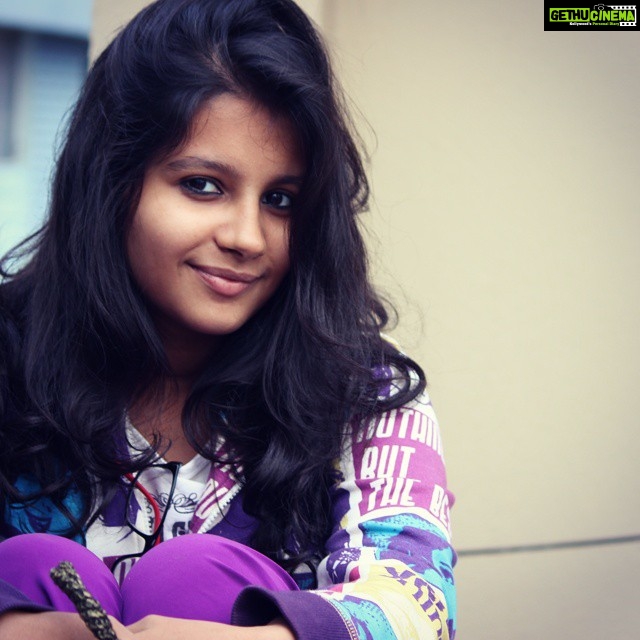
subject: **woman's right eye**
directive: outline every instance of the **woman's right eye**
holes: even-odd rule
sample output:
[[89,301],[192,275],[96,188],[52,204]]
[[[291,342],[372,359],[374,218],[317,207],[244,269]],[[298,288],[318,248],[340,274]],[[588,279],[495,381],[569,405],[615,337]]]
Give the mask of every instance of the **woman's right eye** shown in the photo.
[[222,192],[218,185],[212,179],[203,177],[190,177],[180,181],[181,186],[192,194],[205,196],[222,194]]

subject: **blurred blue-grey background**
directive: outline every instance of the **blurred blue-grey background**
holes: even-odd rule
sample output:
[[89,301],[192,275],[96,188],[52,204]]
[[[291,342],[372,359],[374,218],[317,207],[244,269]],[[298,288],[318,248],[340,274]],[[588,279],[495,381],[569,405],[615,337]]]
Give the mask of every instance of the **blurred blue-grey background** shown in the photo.
[[46,210],[52,166],[68,113],[76,98],[87,69],[87,51],[93,3],[89,0],[0,0],[0,253],[4,254],[8,249],[38,227]]

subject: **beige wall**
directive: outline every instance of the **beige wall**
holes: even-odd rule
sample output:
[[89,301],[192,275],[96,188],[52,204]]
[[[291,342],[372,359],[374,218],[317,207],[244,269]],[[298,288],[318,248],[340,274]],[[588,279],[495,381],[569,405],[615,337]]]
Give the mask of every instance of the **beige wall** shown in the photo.
[[[454,524],[458,549],[620,536],[640,532],[639,492],[640,338],[640,206],[637,192],[640,173],[639,77],[640,41],[636,33],[543,32],[541,2],[443,2],[425,0],[302,0],[328,36],[346,90],[368,123],[360,126],[372,156],[371,174],[375,197],[371,213],[365,219],[378,280],[403,310],[398,337],[426,368],[445,436],[450,482],[458,498]],[[459,636],[462,640],[597,639],[635,636],[640,625],[639,606],[640,544],[461,559],[458,568],[460,607]],[[116,27],[111,17],[120,5],[125,15],[144,2],[96,0],[96,43]]]

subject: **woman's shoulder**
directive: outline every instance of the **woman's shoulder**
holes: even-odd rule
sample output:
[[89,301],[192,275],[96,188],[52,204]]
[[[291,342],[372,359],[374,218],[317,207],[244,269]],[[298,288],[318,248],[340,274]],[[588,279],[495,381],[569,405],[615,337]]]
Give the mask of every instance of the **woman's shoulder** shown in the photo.
[[426,387],[426,377],[420,365],[403,351],[399,344],[392,338],[385,334],[380,335],[389,349],[384,363],[372,368],[377,396],[367,412],[356,416],[350,423],[349,434],[358,442],[370,442],[381,437],[394,439],[393,435],[402,440],[420,430],[420,423],[431,424],[437,427],[437,421],[429,393]]
[[[353,425],[353,434],[358,441],[368,441],[387,438],[404,440],[406,438],[422,440],[422,436],[415,436],[427,430],[437,428],[437,417],[429,394],[426,388],[422,387],[414,389],[414,392],[408,395],[404,386],[392,381],[383,392],[382,398],[393,399],[399,396],[407,396],[404,401],[391,403],[391,406],[384,406],[378,411],[363,421],[356,421]],[[416,380],[410,383],[418,386],[418,381]]]

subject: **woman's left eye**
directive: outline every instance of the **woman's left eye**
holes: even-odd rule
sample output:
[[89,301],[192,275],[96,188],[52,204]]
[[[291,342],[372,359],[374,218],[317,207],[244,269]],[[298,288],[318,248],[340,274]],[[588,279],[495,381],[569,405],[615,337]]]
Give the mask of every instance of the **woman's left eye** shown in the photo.
[[211,179],[203,177],[191,177],[181,181],[181,186],[190,192],[199,195],[208,195],[221,194],[222,192],[216,183]]
[[291,209],[293,205],[293,196],[281,191],[272,191],[265,194],[262,199],[262,203],[271,207],[282,210]]

